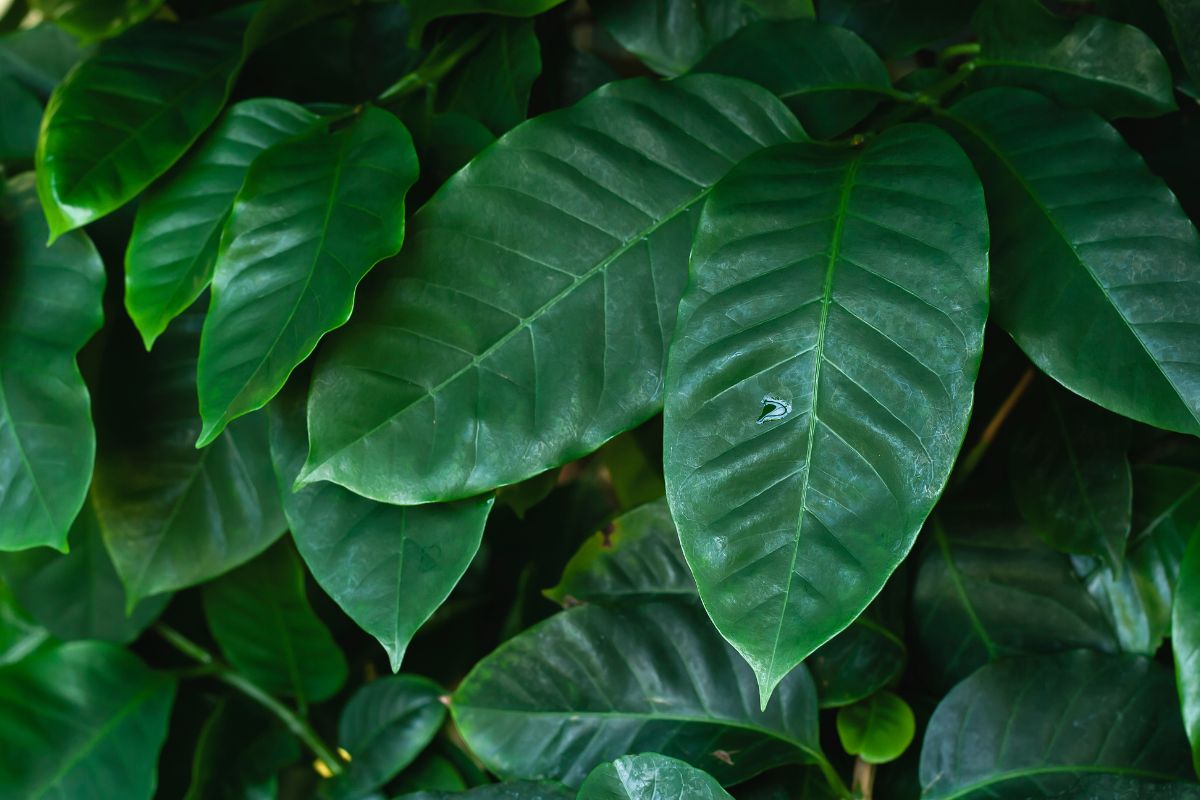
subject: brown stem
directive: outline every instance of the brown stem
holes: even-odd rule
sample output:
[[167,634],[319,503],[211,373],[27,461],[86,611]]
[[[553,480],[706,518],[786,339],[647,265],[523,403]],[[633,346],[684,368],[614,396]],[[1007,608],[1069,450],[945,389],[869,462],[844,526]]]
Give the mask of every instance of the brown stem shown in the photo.
[[957,486],[963,484],[971,475],[997,436],[1001,428],[1031,384],[1036,374],[1034,366],[1029,366],[992,417],[977,442],[962,460],[956,482]]

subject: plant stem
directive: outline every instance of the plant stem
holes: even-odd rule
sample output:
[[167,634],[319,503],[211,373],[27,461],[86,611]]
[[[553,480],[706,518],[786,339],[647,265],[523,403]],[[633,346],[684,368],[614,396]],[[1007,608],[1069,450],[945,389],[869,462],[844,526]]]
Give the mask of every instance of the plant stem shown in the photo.
[[964,56],[969,57],[979,56],[981,49],[981,45],[977,42],[968,42],[949,46],[942,50],[938,57],[938,63],[942,64],[955,58]]
[[153,629],[166,641],[182,653],[207,668],[200,674],[212,677],[235,689],[273,714],[299,739],[307,746],[327,768],[330,774],[336,776],[344,772],[341,760],[321,739],[309,723],[252,681],[231,668],[221,663],[208,651],[168,625],[160,622]]
[[402,77],[378,95],[374,102],[381,104],[399,99],[421,89],[434,85],[449,72],[464,58],[472,53],[483,41],[489,31],[485,28],[480,29],[465,37],[459,37],[457,42],[452,36],[436,45],[419,67]]
[[960,485],[968,479],[984,456],[1006,420],[1028,388],[1036,374],[1034,367],[1029,366],[992,417],[976,444],[972,447],[963,460],[955,484]]
[[862,800],[872,800],[873,794],[873,785],[875,774],[876,766],[865,761],[861,757],[855,760],[853,779],[853,787],[859,794]]

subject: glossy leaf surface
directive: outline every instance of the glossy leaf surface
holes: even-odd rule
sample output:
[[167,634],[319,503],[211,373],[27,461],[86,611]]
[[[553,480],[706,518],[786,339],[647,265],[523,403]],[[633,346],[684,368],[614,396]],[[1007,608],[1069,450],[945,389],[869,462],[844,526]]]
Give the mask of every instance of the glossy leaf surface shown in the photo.
[[661,402],[663,361],[686,273],[686,258],[698,203],[734,163],[755,150],[802,135],[790,113],[765,90],[734,79],[705,75],[658,84],[641,79],[610,84],[571,108],[546,114],[517,127],[458,173],[413,217],[404,253],[369,285],[353,322],[331,340],[318,362],[309,403],[310,453],[300,481],[331,480],[374,500],[407,504],[463,498],[527,478],[592,451],[606,440],[654,414]]
[[286,542],[281,542],[250,562],[204,587],[204,611],[210,629],[229,662],[241,673],[270,692],[296,698],[300,705],[325,699],[337,692],[348,676],[346,662],[328,630],[314,613],[307,599],[301,562]]
[[1200,774],[1200,536],[1193,535],[1182,561],[1172,609],[1172,651],[1175,665],[1178,690],[1185,728],[1192,745],[1193,768]]
[[927,728],[921,756],[922,797],[929,800],[1045,797],[1069,790],[1087,775],[1164,780],[1188,777],[1187,743],[1180,725],[1170,673],[1151,661],[1133,656],[1108,656],[1081,650],[1056,655],[1013,659],[986,666],[954,688],[940,703]]
[[1016,89],[997,89],[970,95],[941,118],[972,156],[987,185],[992,234],[992,287],[994,316],[1038,366],[1069,389],[1110,410],[1156,426],[1183,432],[1200,433],[1200,237],[1170,192],[1112,127],[1090,112],[1061,110],[1041,95]]
[[0,581],[0,667],[20,661],[46,642],[50,637],[50,633],[40,625],[18,603],[6,581]]
[[69,529],[85,498],[93,467],[95,442],[90,396],[75,361],[77,353],[103,324],[102,299],[105,283],[104,267],[91,241],[81,232],[46,248],[47,227],[35,196],[31,173],[12,180],[4,191],[0,213],[0,367],[0,551],[42,546],[65,549]]
[[439,82],[436,95],[437,106],[441,111],[466,115],[478,120],[498,137],[525,120],[532,87],[542,68],[540,49],[533,22],[528,20],[491,21],[488,35],[463,63]]
[[744,78],[765,86],[783,99],[795,114],[808,133],[820,139],[836,136],[862,120],[891,89],[887,68],[871,47],[855,34],[845,29],[809,20],[765,20],[748,25],[723,42],[716,45],[693,69],[698,72],[715,72]]
[[63,29],[86,41],[114,36],[151,15],[163,4],[164,0],[32,0],[31,5]]
[[889,692],[880,692],[863,701],[840,709],[837,716],[837,729],[839,738],[846,752],[857,757],[870,764],[880,764],[895,760],[907,749],[915,734],[915,718],[912,710],[902,698]]
[[987,309],[987,231],[982,190],[966,157],[953,142],[928,125],[894,127],[857,149],[800,144],[770,150],[743,163],[716,188],[704,211],[692,255],[692,280],[682,302],[668,370],[664,433],[668,496],[685,553],[714,624],[755,669],[765,698],[793,667],[848,625],[869,604],[907,552],[944,485],[966,430]]
[[730,796],[712,776],[682,761],[651,753],[623,757],[599,766],[591,772],[580,788],[576,800],[733,800]]
[[47,647],[17,663],[0,669],[0,784],[12,798],[73,798],[96,797],[151,800],[156,786],[155,766],[165,736],[176,686],[166,676],[149,670],[136,658],[115,645],[97,642],[75,642]]
[[251,162],[265,149],[308,130],[318,118],[309,111],[287,101],[258,98],[233,105],[214,128],[167,176],[150,188],[140,202],[126,253],[125,268],[126,281],[125,306],[149,349],[168,323],[192,304],[211,281],[222,230]]
[[613,606],[588,605],[565,611],[508,641],[478,664],[455,693],[451,709],[469,748],[500,776],[536,779],[552,778],[577,786],[596,765],[629,752],[655,752],[681,759],[708,772],[725,784],[740,781],[770,766],[802,760],[822,760],[817,737],[817,704],[815,690],[806,669],[798,669],[786,680],[765,712],[760,712],[753,674],[715,631],[695,602],[663,600]]
[[597,0],[593,6],[598,20],[619,43],[653,70],[663,75],[674,76],[688,72],[716,44],[759,17],[750,6],[738,0]]

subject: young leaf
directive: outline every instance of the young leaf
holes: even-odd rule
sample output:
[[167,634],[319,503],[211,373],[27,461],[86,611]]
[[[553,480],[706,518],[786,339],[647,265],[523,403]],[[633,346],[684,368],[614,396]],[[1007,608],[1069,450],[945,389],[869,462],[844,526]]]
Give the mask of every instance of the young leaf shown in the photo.
[[907,0],[903,3],[892,0],[821,0],[818,4],[818,17],[821,21],[846,28],[858,34],[883,54],[893,57],[906,56],[921,48],[953,35],[966,27],[979,0]]
[[495,499],[489,496],[447,504],[420,506],[393,506],[368,500],[334,484],[322,482],[293,493],[292,484],[305,456],[304,391],[287,389],[270,405],[271,449],[284,509],[298,549],[318,583],[358,625],[378,640],[387,652],[393,672],[398,670],[412,636],[445,600],[465,572],[479,549],[485,524]]
[[370,682],[357,691],[344,708],[339,724],[338,744],[352,755],[345,774],[337,779],[330,790],[332,798],[351,800],[364,797],[390,780],[413,761],[430,742],[445,719],[446,709],[439,700],[444,691],[436,684],[421,677],[404,675],[387,677]]
[[580,787],[576,800],[734,800],[712,776],[682,761],[653,753],[626,756],[596,767]]
[[982,189],[966,157],[952,140],[928,125],[892,127],[859,149],[796,144],[767,151],[741,164],[717,187],[705,208],[692,252],[692,280],[683,299],[669,363],[664,428],[667,496],[701,596],[716,626],[756,670],[764,705],[774,686],[797,664],[848,625],[868,605],[906,554],[944,486],[966,430],[987,310],[987,229]]
[[1043,544],[1025,528],[986,509],[964,509],[932,518],[929,525],[933,540],[922,555],[912,601],[916,632],[933,684],[950,686],[990,660],[1025,653],[1050,653],[1079,647],[1114,653],[1119,646],[1101,608],[1072,573],[1068,558]]
[[1200,775],[1200,536],[1194,532],[1181,564],[1172,611],[1172,646],[1178,690],[1185,728],[1191,743],[1194,769]]
[[70,0],[31,0],[30,5],[63,29],[85,41],[107,38],[118,34],[155,13],[165,0]]
[[991,255],[994,316],[1038,366],[1069,389],[1110,410],[1162,428],[1200,434],[1200,237],[1169,191],[1109,124],[1090,112],[1062,110],[1041,95],[1018,89],[995,89],[968,96],[940,117],[972,156],[986,183],[993,240]]
[[251,162],[266,148],[302,133],[316,123],[316,115],[290,102],[260,97],[233,105],[203,141],[165,178],[150,188],[139,204],[125,256],[125,306],[149,349],[171,320],[189,307],[210,283],[217,257],[220,235]]
[[43,547],[16,553],[0,554],[0,575],[26,610],[59,640],[98,639],[121,643],[131,642],[160,615],[170,599],[169,593],[142,600],[127,617],[124,590],[104,544],[92,503],[85,504],[69,533],[69,553],[60,554]]
[[979,79],[985,85],[1017,85],[1039,90],[1066,106],[1092,109],[1108,117],[1131,116],[1157,116],[1175,108],[1170,67],[1151,39],[1137,28],[1097,16],[1082,15],[1070,20],[1054,15],[1037,0],[984,0],[976,13],[973,26],[979,35],[981,51],[975,62]]
[[839,738],[846,752],[857,757],[870,764],[883,764],[899,758],[911,743],[915,733],[915,718],[912,710],[902,698],[889,692],[882,691],[859,703],[839,709],[836,723]]
[[714,630],[697,604],[680,600],[659,600],[613,606],[588,605],[565,611],[508,641],[476,666],[456,691],[452,704],[453,716],[470,749],[500,776],[537,779],[552,778],[577,786],[595,766],[629,752],[660,752],[710,772],[724,784],[735,783],[771,766],[802,760],[826,764],[818,743],[816,694],[810,676],[802,667],[791,674],[765,712],[758,711],[756,686],[751,672]]
[[1014,659],[988,665],[954,688],[939,704],[926,730],[921,756],[922,797],[931,800],[969,800],[1057,796],[1088,775],[1164,780],[1187,777],[1187,742],[1179,722],[1170,673],[1150,660],[1129,656],[1107,656],[1083,650],[1055,655]]
[[300,751],[295,737],[278,722],[260,710],[237,700],[223,700],[205,723],[196,743],[190,783],[184,800],[274,800],[278,794],[276,772],[299,759]]
[[282,541],[253,560],[204,587],[203,598],[205,615],[210,629],[225,656],[238,671],[270,692],[295,698],[302,707],[309,703],[326,699],[339,691],[347,676],[346,661],[328,630],[309,605],[305,590],[303,566],[288,544]]
[[460,66],[449,73],[438,83],[436,97],[437,107],[440,111],[462,114],[479,120],[498,137],[525,120],[531,89],[542,68],[540,48],[532,20],[499,20],[491,23],[488,33],[481,43]]
[[101,45],[95,54],[81,63],[55,91],[46,110],[37,151],[37,189],[49,224],[51,239],[100,218],[128,202],[179,159],[221,111],[243,59],[244,14],[240,13],[185,23],[146,22]]
[[299,483],[328,479],[378,501],[411,504],[468,497],[536,475],[591,451],[615,435],[652,416],[661,404],[664,354],[686,277],[686,260],[697,206],[731,165],[753,151],[803,135],[787,109],[764,89],[730,78],[703,74],[661,84],[638,79],[608,85],[573,107],[540,116],[517,127],[451,179],[413,218],[406,249],[373,286],[353,322],[335,336],[319,358],[309,402],[310,453]]
[[839,135],[868,115],[879,101],[892,91],[888,69],[868,44],[852,32],[842,28],[808,20],[779,21],[767,20],[748,25],[714,47],[693,69],[697,72],[714,72],[744,78],[765,86],[783,99],[809,133],[818,138],[829,138]]
[[739,0],[595,0],[592,4],[598,22],[626,49],[655,71],[665,76],[676,76],[689,71],[716,44],[759,17],[752,7]]
[[95,432],[91,417],[91,398],[76,364],[76,354],[101,326],[105,272],[99,255],[86,234],[78,233],[46,248],[47,227],[36,199],[32,174],[27,173],[0,187],[0,250],[0,392],[0,551],[45,546],[66,550],[68,533],[88,491],[95,453]]
[[94,797],[148,800],[155,794],[157,756],[165,738],[175,691],[174,681],[147,668],[134,656],[112,644],[97,642],[74,642],[46,647],[16,664],[0,668],[0,785],[11,798],[73,798]]
[[311,353],[322,336],[350,319],[357,283],[378,261],[399,251],[404,235],[404,197],[417,178],[416,155],[407,129],[393,114],[368,106],[352,123],[335,131],[317,130],[270,147],[253,161],[223,231],[213,279],[212,300],[201,337],[197,384],[204,426],[196,446],[209,445],[232,419],[264,406],[280,389],[293,369]]
[[1017,502],[1026,521],[1040,537],[1062,552],[1103,557],[1115,572],[1120,567],[1131,525],[1132,481],[1127,451],[1129,430],[1128,423],[1067,392],[1047,386],[1035,397],[1039,411],[1036,424],[1016,436],[1012,452],[1011,473]]

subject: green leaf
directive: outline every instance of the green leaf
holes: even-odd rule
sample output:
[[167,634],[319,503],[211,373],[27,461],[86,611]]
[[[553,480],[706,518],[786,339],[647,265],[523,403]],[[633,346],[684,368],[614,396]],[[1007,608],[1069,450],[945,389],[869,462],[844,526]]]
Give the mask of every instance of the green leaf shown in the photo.
[[276,772],[283,767],[298,760],[300,753],[295,737],[275,720],[256,708],[234,700],[223,700],[204,724],[196,744],[190,784],[183,800],[278,800]]
[[11,798],[120,798],[124,800],[149,800],[154,795],[158,754],[166,735],[175,689],[173,681],[146,668],[137,658],[111,643],[75,642],[45,648],[19,662],[0,669],[0,785]]
[[897,759],[910,745],[915,733],[915,718],[912,710],[902,698],[884,690],[863,701],[839,710],[836,723],[839,738],[846,752],[870,764],[883,764]]
[[211,282],[222,230],[251,163],[263,150],[306,131],[315,124],[317,116],[290,101],[260,98],[244,101],[229,108],[218,125],[168,175],[149,189],[139,205],[125,256],[125,306],[149,349],[171,320],[188,308]]
[[1200,787],[1193,783],[1151,781],[1128,777],[1107,775],[1085,775],[1068,790],[1054,794],[1052,800],[1200,800]]
[[1076,393],[1116,413],[1171,430],[1200,434],[1200,238],[1173,196],[1112,127],[1091,112],[1061,110],[1041,95],[1017,89],[997,89],[970,95],[940,117],[972,156],[987,186],[992,235],[992,285],[994,317],[1043,371]]
[[157,595],[138,603],[132,614],[127,617],[124,591],[104,544],[94,509],[90,503],[86,503],[71,529],[69,540],[70,552],[63,554],[41,548],[0,555],[0,573],[23,607],[57,638],[63,640],[98,639],[121,643],[131,642],[162,613],[170,599],[170,594]]
[[692,280],[683,299],[669,363],[664,427],[666,488],[685,554],[715,625],[756,670],[764,704],[775,686],[792,668],[848,625],[871,601],[906,554],[948,478],[969,418],[987,308],[987,228],[982,189],[966,157],[952,140],[928,125],[892,127],[860,148],[796,144],[767,151],[740,164],[717,188],[706,205],[692,252]]
[[608,606],[586,605],[563,612],[507,641],[475,666],[454,695],[451,711],[468,746],[492,771],[503,777],[558,780],[577,786],[595,766],[629,752],[660,752],[710,772],[724,784],[735,783],[774,765],[803,761],[825,763],[818,744],[816,693],[806,669],[795,670],[764,713],[758,710],[753,675],[733,650],[717,635],[697,604],[676,599]]
[[429,791],[403,795],[395,800],[575,800],[576,794],[560,785],[544,782],[512,781],[478,787],[465,792],[449,792]]
[[73,37],[52,24],[44,23],[31,28],[15,31],[0,37],[0,75],[12,77],[43,100],[48,98],[55,87],[86,52]]
[[1169,631],[1174,590],[1185,551],[1191,539],[1200,528],[1200,473],[1175,467],[1150,465],[1134,469],[1133,533],[1122,569],[1116,576],[1095,559],[1075,558],[1076,571],[1085,579],[1089,590],[1105,609],[1113,623],[1123,650],[1152,656],[1158,650]]
[[14,78],[0,75],[0,107],[5,110],[0,122],[0,161],[28,161],[33,159],[36,148],[37,139],[43,108],[34,94]]
[[1192,746],[1192,757],[1195,770],[1200,775],[1200,536],[1193,535],[1181,564],[1172,611],[1172,650],[1175,666],[1178,691],[1185,727]]
[[63,29],[85,41],[107,38],[118,34],[155,13],[165,0],[31,0],[30,5]]
[[972,23],[979,36],[981,51],[975,62],[979,81],[984,85],[1016,85],[1039,90],[1068,107],[1092,109],[1108,117],[1133,116],[1156,116],[1175,108],[1170,67],[1151,39],[1138,28],[1088,14],[1069,19],[1053,15],[1037,0],[983,0]]
[[146,22],[101,45],[95,54],[80,64],[54,92],[45,113],[37,153],[37,185],[52,238],[100,218],[128,202],[177,161],[212,122],[225,104],[243,57],[244,14],[182,23]]
[[448,16],[482,13],[516,17],[531,17],[545,12],[561,4],[565,0],[409,0],[411,15],[411,27],[410,42],[419,42],[421,34],[428,23],[435,19]]
[[751,781],[737,787],[737,800],[844,800],[828,784],[817,768],[792,766],[773,770]]
[[772,19],[812,19],[815,15],[813,0],[742,0],[742,2],[759,12],[762,16]]
[[311,609],[305,592],[304,572],[300,561],[286,542],[281,542],[238,569],[203,587],[204,616],[222,652],[234,668],[269,692],[296,698],[300,706],[329,698],[339,690],[347,678],[346,661],[326,627]]
[[591,4],[598,22],[627,50],[656,72],[668,76],[681,75],[694,67],[714,45],[727,38],[759,16],[753,9],[739,0],[594,0]]
[[398,670],[412,636],[443,603],[477,554],[494,496],[486,496],[451,504],[416,506],[395,506],[370,501],[331,483],[319,482],[294,493],[290,490],[295,476],[303,463],[306,448],[303,388],[286,390],[271,406],[271,448],[285,511],[296,545],[317,582],[359,626],[377,639],[387,652],[393,672]]
[[47,227],[35,197],[32,173],[11,180],[0,203],[0,245],[3,270],[0,274],[0,550],[17,550],[45,545],[65,551],[69,530],[87,495],[95,454],[95,433],[91,417],[91,398],[76,364],[76,354],[101,326],[105,272],[99,255],[86,234],[78,233],[46,248]]
[[1069,790],[1079,779],[1091,774],[1158,780],[1187,777],[1187,742],[1178,718],[1170,673],[1147,659],[1079,651],[1055,655],[1014,659],[986,666],[954,688],[939,704],[927,728],[921,756],[920,776],[925,800],[1046,797]]
[[641,79],[610,84],[576,105],[521,124],[454,176],[413,218],[404,252],[371,286],[354,320],[322,350],[309,400],[310,453],[299,483],[328,479],[378,501],[407,504],[463,498],[525,479],[590,452],[617,434],[652,416],[661,405],[663,363],[679,296],[687,279],[686,257],[699,202],[732,164],[757,149],[803,135],[785,107],[765,90],[735,79],[705,75],[660,84]]
[[180,316],[160,339],[153,355],[135,347],[117,348],[106,358],[100,398],[107,409],[93,487],[94,501],[107,547],[126,590],[128,607],[147,596],[195,585],[224,573],[263,551],[286,530],[270,460],[266,415],[258,414],[235,422],[215,444],[201,451],[192,446],[201,425],[195,410],[195,363],[203,308],[194,306],[192,311]]
[[223,232],[213,278],[211,303],[201,338],[197,380],[203,428],[196,446],[209,445],[232,419],[263,407],[282,387],[291,371],[310,354],[325,333],[344,324],[352,312],[356,285],[378,261],[399,251],[404,235],[404,197],[417,178],[416,155],[408,131],[393,114],[369,106],[351,124],[335,131],[317,130],[268,148],[252,162]]
[[665,485],[661,470],[661,433],[656,433],[645,437],[649,441],[642,441],[641,431],[645,428],[629,431],[612,439],[601,448],[597,455],[607,471],[619,506],[623,509],[630,509],[663,497],[665,493]]
[[682,761],[653,753],[626,756],[596,767],[580,787],[576,800],[734,800],[712,776]]
[[818,7],[818,18],[825,22],[846,28],[858,34],[883,54],[892,57],[909,55],[920,48],[933,44],[962,30],[970,20],[978,0],[853,0],[819,0]]
[[[1177,47],[1180,59],[1183,63],[1194,91],[1200,90],[1200,9],[1190,0],[1158,0],[1166,17]],[[1179,76],[1181,82],[1184,76]]]
[[904,619],[908,604],[908,582],[903,572],[897,572],[867,609],[840,633],[816,650],[804,663],[813,675],[822,708],[845,706],[870,696],[899,678],[904,672],[908,657],[908,648],[902,636]]
[[839,135],[866,117],[881,99],[892,93],[888,69],[870,47],[852,31],[809,20],[778,21],[766,20],[748,25],[714,47],[694,68],[696,72],[715,72],[744,78],[765,86],[783,99],[809,133],[818,138],[829,138]]
[[431,741],[446,718],[446,709],[439,700],[444,691],[434,682],[416,676],[402,675],[382,678],[368,683],[358,690],[345,706],[339,723],[338,744],[352,755],[345,774],[336,780],[330,791],[333,798],[360,798],[386,783],[412,762]]
[[1064,552],[1103,557],[1114,571],[1120,567],[1131,526],[1132,490],[1131,470],[1126,453],[1130,427],[1128,423],[1067,392],[1049,386],[1035,396],[1038,412],[1035,423],[1016,436],[1012,452],[1011,473],[1018,507],[1033,531],[1052,546]]
[[542,68],[540,49],[533,22],[528,20],[498,20],[490,23],[487,35],[465,61],[438,82],[436,96],[438,111],[463,114],[478,120],[498,136],[525,120],[529,103],[530,91]]
[[1072,572],[1069,559],[1036,539],[1027,528],[989,509],[962,508],[938,515],[928,523],[934,541],[922,554],[912,601],[915,629],[932,683],[948,687],[990,661],[1011,655],[1049,653],[1081,647],[1115,653],[1118,644],[1100,607]]
[[33,652],[50,638],[50,633],[33,619],[17,602],[12,591],[5,581],[0,581],[0,667],[18,662]]

